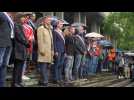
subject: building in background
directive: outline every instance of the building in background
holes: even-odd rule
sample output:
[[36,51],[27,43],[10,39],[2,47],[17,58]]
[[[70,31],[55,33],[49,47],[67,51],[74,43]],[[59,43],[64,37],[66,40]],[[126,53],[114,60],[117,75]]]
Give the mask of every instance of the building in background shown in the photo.
[[106,15],[102,12],[35,12],[38,18],[39,17],[49,15],[53,16],[57,16],[57,17],[65,20],[71,24],[76,22],[77,23],[82,23],[86,25],[87,25],[87,30],[88,34],[90,32],[96,32],[100,33],[100,26],[104,18],[104,15]]

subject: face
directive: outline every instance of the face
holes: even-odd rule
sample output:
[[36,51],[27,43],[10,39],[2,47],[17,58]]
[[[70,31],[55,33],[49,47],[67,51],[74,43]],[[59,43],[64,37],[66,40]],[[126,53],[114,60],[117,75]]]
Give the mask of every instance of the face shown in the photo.
[[80,33],[84,33],[84,28],[85,27],[81,26],[79,28]]
[[31,18],[34,22],[36,18],[36,16],[31,16]]
[[48,17],[44,18],[43,23],[44,21],[44,24],[50,25],[51,23],[51,17]]
[[73,34],[75,33],[75,29],[76,28],[72,27],[68,30]]
[[60,29],[64,28],[63,27],[63,22],[62,21],[58,21],[57,27]]
[[25,23],[26,19],[24,16],[20,18],[21,23]]

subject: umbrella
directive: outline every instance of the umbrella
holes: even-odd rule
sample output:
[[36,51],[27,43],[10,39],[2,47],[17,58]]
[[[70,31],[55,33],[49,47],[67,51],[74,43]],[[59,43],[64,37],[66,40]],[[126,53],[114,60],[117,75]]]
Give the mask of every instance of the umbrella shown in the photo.
[[84,36],[86,37],[93,38],[103,38],[104,36],[98,33],[94,32],[90,33],[88,33]]
[[62,23],[67,25],[68,24],[69,24],[66,20],[62,19],[59,19],[55,16],[53,16],[52,19],[52,21],[56,21],[60,20],[64,22]]
[[50,19],[52,20],[51,23],[52,26],[56,26],[58,19],[56,16],[54,16]]
[[65,25],[68,25],[69,23],[63,19],[59,19],[55,16],[52,17],[52,23],[51,21],[52,26],[55,26],[57,21],[59,20],[63,21],[64,26]]
[[103,48],[112,48],[113,47],[111,42],[107,40],[100,40],[99,43],[102,47],[103,45]]
[[134,57],[134,53],[125,53],[125,55],[132,56]]
[[108,46],[112,45],[112,43],[110,41],[106,40],[102,40],[98,42],[100,43],[98,44]]
[[66,20],[62,19],[60,20],[62,20],[64,25],[69,25],[69,24]]
[[32,12],[22,12],[26,15],[32,15],[34,13]]
[[86,25],[82,23],[73,23],[72,26],[75,27],[82,26],[86,27]]
[[116,52],[123,52],[123,50],[121,49],[116,49]]

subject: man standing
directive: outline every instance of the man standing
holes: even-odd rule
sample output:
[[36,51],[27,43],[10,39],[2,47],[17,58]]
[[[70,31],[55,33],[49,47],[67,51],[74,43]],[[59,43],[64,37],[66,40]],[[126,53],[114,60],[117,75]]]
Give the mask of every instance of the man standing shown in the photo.
[[57,20],[55,28],[53,32],[54,40],[54,44],[55,58],[54,71],[54,75],[55,79],[54,79],[56,83],[60,83],[62,80],[63,67],[64,61],[65,46],[65,41],[62,30],[63,26],[63,24],[64,24],[62,20]]
[[74,54],[75,48],[74,47],[75,43],[74,45],[75,39],[74,38],[76,37],[73,36],[75,32],[75,27],[70,26],[68,29],[68,32],[65,37],[65,47],[66,49],[65,50],[67,55],[66,56],[65,71],[65,78],[66,82],[68,82],[74,79],[72,77],[72,72],[74,60]]
[[86,46],[84,40],[81,35],[82,33],[83,35],[84,31],[81,25],[80,28],[79,26],[76,33],[75,46],[75,52],[74,59],[75,57],[74,62],[74,78],[77,80],[79,77],[79,70],[81,63],[84,64],[84,60],[87,50],[86,51]]
[[48,86],[48,68],[53,62],[54,49],[53,44],[53,38],[51,28],[50,26],[51,22],[51,16],[47,16],[43,18],[43,25],[42,25],[37,29],[37,33],[38,49],[38,67],[40,68],[41,80],[39,83],[39,84],[44,86]]
[[6,69],[9,62],[10,57],[12,49],[12,42],[11,38],[15,37],[14,36],[13,32],[14,26],[14,24],[10,16],[5,12],[0,12],[0,87],[4,87],[5,85],[6,73]]

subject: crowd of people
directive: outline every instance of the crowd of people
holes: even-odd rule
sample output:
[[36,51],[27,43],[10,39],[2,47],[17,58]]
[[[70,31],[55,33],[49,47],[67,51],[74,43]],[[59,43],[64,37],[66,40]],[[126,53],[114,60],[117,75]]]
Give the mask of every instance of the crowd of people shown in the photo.
[[[4,87],[6,84],[6,70],[9,63],[14,65],[13,69],[12,82],[11,86],[16,87],[24,87],[22,78],[28,78],[24,75],[28,67],[32,63],[40,75],[39,81],[39,85],[47,86],[51,76],[52,82],[60,85],[65,82],[67,84],[74,80],[77,80],[82,78],[86,78],[90,75],[95,75],[96,73],[100,73],[104,69],[109,69],[106,71],[110,71],[117,74],[117,66],[120,66],[119,77],[120,79],[122,74],[121,68],[124,64],[123,60],[115,56],[117,56],[114,48],[104,49],[99,43],[97,39],[93,38],[85,38],[86,30],[85,25],[73,26],[72,24],[66,25],[65,24],[63,19],[52,20],[52,16],[44,16],[41,21],[37,25],[36,20],[36,16],[34,13],[20,12],[0,12],[0,87]],[[50,75],[49,74],[49,70],[51,70]],[[129,78],[129,75],[125,76]]]

